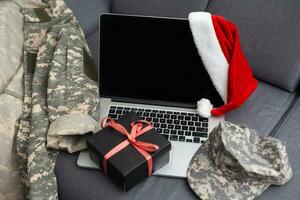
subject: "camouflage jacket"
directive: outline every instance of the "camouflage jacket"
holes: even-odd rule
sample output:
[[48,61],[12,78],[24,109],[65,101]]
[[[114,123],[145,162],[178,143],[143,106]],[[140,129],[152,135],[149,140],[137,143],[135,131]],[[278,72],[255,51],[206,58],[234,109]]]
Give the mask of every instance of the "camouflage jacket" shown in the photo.
[[17,135],[17,153],[22,180],[26,185],[26,199],[30,199],[34,200],[39,199],[57,199],[57,192],[56,179],[53,170],[55,164],[56,156],[58,151],[53,149],[63,149],[73,152],[86,148],[86,146],[83,133],[97,130],[97,125],[99,106],[99,97],[97,83],[91,79],[94,72],[93,60],[82,31],[77,20],[70,9],[68,8],[63,0],[51,0],[47,2],[44,0],[45,6],[38,8],[22,8],[22,12],[24,17],[24,90],[23,113],[21,117],[19,131]]
[[23,93],[22,74],[23,73],[22,66],[22,57],[23,37],[22,33],[23,27],[23,17],[19,10],[19,6],[8,0],[6,1],[2,0],[0,3],[0,76],[0,200],[23,200],[22,188],[18,172],[14,146],[14,138],[16,130],[16,123],[21,114],[22,108]]

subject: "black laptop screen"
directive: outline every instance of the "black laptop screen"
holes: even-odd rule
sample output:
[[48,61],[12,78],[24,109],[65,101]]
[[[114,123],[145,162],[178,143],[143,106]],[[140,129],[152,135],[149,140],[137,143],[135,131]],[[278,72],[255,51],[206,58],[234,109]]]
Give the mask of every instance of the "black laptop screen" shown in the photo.
[[100,48],[100,95],[103,97],[119,97],[165,101],[195,104],[201,98],[209,98],[215,106],[223,104],[222,100],[216,91],[203,65],[194,43],[188,20],[129,16],[109,15],[101,15]]

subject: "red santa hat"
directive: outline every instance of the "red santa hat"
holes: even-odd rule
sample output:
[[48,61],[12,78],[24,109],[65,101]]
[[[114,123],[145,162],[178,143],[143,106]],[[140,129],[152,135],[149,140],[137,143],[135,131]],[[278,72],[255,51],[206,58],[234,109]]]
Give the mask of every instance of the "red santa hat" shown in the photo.
[[197,112],[204,117],[208,117],[212,115],[217,116],[222,115],[242,105],[254,91],[258,85],[258,81],[254,78],[250,67],[241,49],[237,28],[233,23],[220,16],[216,16],[206,12],[194,12],[189,14],[189,18],[190,28],[193,35],[196,47],[204,65],[217,91],[220,95],[224,102],[222,106],[215,109],[208,99],[202,99],[197,102],[198,107]]

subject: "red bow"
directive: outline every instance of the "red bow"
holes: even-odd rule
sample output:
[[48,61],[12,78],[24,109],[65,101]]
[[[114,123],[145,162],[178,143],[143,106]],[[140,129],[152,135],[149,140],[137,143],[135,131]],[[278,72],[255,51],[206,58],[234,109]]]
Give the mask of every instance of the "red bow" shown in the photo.
[[[159,148],[157,145],[140,141],[139,142],[136,138],[141,135],[145,133],[153,128],[152,124],[147,121],[143,120],[141,120],[135,121],[131,123],[131,132],[129,133],[122,125],[118,123],[113,119],[109,118],[111,117],[106,117],[101,121],[100,126],[103,128],[108,127],[108,126],[113,128],[114,129],[119,133],[127,137],[127,140],[124,141],[112,149],[107,153],[105,155],[103,159],[103,165],[104,173],[107,174],[107,160],[130,144],[140,153],[144,156],[147,161],[148,167],[148,176],[151,176],[153,167],[153,163],[151,155],[147,152],[154,152],[158,150]],[[145,123],[147,126],[143,127]]]

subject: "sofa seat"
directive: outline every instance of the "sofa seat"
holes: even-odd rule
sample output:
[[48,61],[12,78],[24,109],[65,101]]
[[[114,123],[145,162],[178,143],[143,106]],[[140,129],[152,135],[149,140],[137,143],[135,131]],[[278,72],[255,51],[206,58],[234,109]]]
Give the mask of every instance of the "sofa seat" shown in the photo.
[[263,200],[267,199],[278,200],[296,200],[300,199],[300,194],[299,190],[300,186],[300,157],[300,133],[299,129],[300,115],[300,97],[299,97],[294,108],[287,117],[286,121],[275,136],[279,139],[285,142],[291,165],[293,172],[293,178],[288,183],[284,185],[279,187],[275,186],[270,187],[261,197],[257,198],[257,200]]
[[250,128],[255,129],[261,135],[268,135],[272,133],[275,128],[277,124],[281,119],[291,104],[295,99],[295,93],[291,93],[266,83],[260,81],[258,86],[254,93],[250,97],[241,107],[225,115],[225,119],[234,123],[240,124],[244,124]]
[[[122,192],[116,185],[99,171],[79,168],[76,163],[77,161],[78,154],[71,155],[65,152],[60,152],[56,163],[55,170],[58,182],[59,194],[61,200],[80,200],[87,199],[91,200],[108,199],[118,199],[122,200],[126,199],[135,200],[141,199],[150,200],[170,199],[174,200],[191,199],[198,199],[190,189],[185,179],[170,178],[153,176],[144,181],[133,189],[126,193]],[[295,95],[260,81],[259,87],[248,101],[243,106],[231,113],[226,118],[227,120],[248,125],[249,127],[257,129],[261,135],[266,135],[270,134],[278,122],[284,115],[288,108],[292,103],[295,97]],[[270,193],[266,199],[273,199],[272,193]],[[296,186],[294,183],[289,190],[293,190]],[[284,197],[288,197],[287,193],[280,193]],[[298,126],[295,122],[295,128]],[[300,153],[299,148],[297,153]]]

